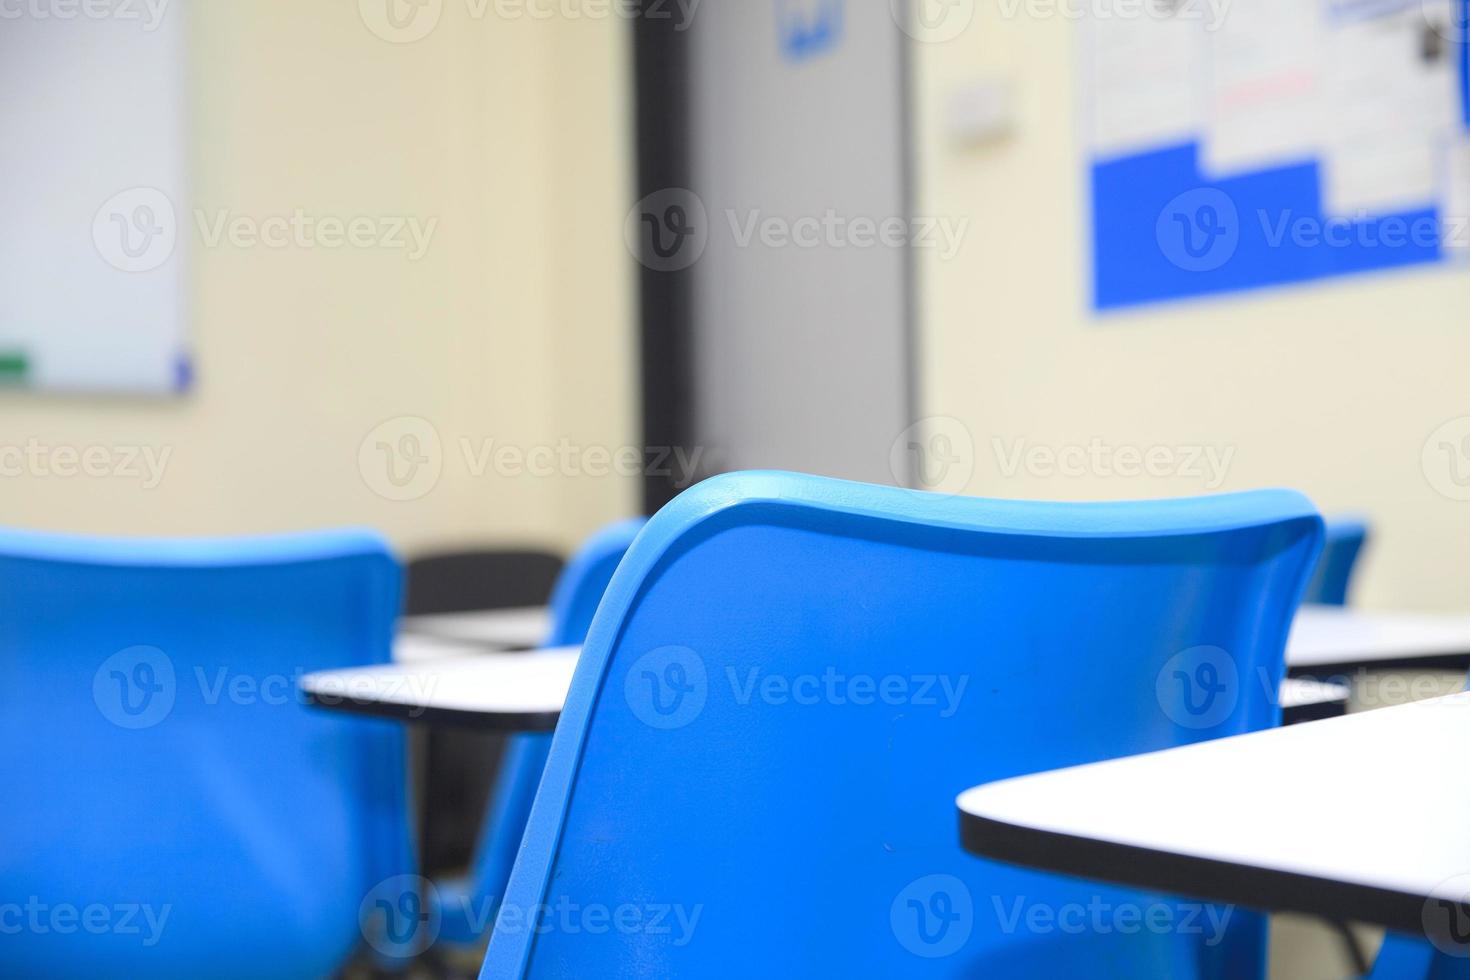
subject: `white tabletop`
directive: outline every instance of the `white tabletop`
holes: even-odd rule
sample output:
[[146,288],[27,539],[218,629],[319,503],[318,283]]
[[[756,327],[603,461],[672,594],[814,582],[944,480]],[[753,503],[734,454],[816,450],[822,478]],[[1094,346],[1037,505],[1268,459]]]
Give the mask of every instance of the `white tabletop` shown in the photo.
[[1395,662],[1443,658],[1470,661],[1470,615],[1363,611],[1342,607],[1305,605],[1299,611],[1293,623],[1287,650],[1287,664],[1293,669],[1375,663],[1387,666]]
[[[958,799],[966,848],[985,856],[1072,874],[1267,908],[1296,909],[1418,932],[1429,897],[1457,903],[1470,916],[1470,783],[1455,768],[1459,747],[1470,742],[1470,692],[1447,697],[989,784],[964,792]],[[1363,790],[1364,773],[1372,775],[1373,788]]]
[[549,731],[555,728],[580,652],[580,646],[518,653],[483,653],[446,659],[319,672],[304,676],[300,684],[310,703],[323,708],[415,721],[513,731]]
[[442,640],[431,637],[413,634],[400,634],[395,638],[392,650],[394,664],[424,664],[497,652],[496,648],[459,641]]
[[527,607],[522,608],[411,616],[404,617],[399,624],[402,633],[477,644],[505,649],[531,649],[542,645],[550,634],[552,617],[546,607]]

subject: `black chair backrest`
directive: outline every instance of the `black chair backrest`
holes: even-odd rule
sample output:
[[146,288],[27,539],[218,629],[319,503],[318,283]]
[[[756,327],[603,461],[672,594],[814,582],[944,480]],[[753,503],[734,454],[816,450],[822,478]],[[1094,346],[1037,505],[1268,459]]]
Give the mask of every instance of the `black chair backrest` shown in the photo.
[[563,566],[563,559],[551,553],[532,550],[480,550],[432,553],[411,560],[407,567],[405,613],[409,615],[430,614],[545,605]]

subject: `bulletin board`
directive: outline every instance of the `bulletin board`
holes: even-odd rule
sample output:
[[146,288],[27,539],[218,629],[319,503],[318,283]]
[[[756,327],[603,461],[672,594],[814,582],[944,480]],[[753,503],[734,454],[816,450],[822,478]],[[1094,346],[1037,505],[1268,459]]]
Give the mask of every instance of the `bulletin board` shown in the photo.
[[186,262],[190,223],[185,195],[187,99],[183,0],[168,3],[22,4],[0,23],[0,169],[0,214],[0,387],[59,392],[169,394],[188,388],[192,373],[186,341]]
[[1082,69],[1090,186],[1094,307],[1105,310],[1436,263],[1470,262],[1470,75],[1466,39],[1470,0],[1088,0]]

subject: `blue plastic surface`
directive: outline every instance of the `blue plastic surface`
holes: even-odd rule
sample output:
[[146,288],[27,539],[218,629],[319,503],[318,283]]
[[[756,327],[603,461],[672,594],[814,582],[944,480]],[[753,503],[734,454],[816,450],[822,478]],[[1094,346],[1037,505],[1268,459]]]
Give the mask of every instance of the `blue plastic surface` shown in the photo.
[[[442,910],[440,942],[469,945],[482,940],[496,912],[519,847],[551,743],[551,735],[518,735],[509,740],[477,844],[475,860],[468,880],[438,883],[437,894]],[[647,519],[637,518],[610,525],[588,539],[562,571],[551,599],[552,626],[548,646],[555,647],[582,644],[610,579]]]
[[1373,980],[1470,980],[1470,959],[1462,955],[1453,955],[1440,951],[1423,938],[1389,933],[1381,946],[1369,976]]
[[[1003,866],[960,851],[954,796],[976,783],[1274,726],[1288,624],[1321,544],[1322,522],[1307,499],[1286,490],[1154,503],[1046,504],[954,498],[776,472],[719,476],[684,493],[652,519],[619,568],[591,626],[484,965],[481,978],[704,976],[863,977],[1259,976],[1264,964],[1263,921],[1240,911],[1215,930],[1208,909],[1190,903]],[[1133,917],[1155,907],[1174,924],[1160,934]]]
[[370,532],[338,532],[237,540],[181,541],[111,540],[0,531],[0,741],[5,747],[0,777],[6,787],[0,867],[0,974],[7,977],[321,977],[336,972],[363,941],[360,906],[378,882],[414,870],[404,796],[403,739],[400,726],[309,711],[299,701],[296,678],[306,671],[388,661],[400,586],[400,570],[381,539]]
[[1437,959],[1442,959],[1433,946],[1423,939],[1390,933],[1385,936],[1369,976],[1373,980],[1430,980]]
[[1348,593],[1356,563],[1367,540],[1368,528],[1366,522],[1356,519],[1340,518],[1327,520],[1324,548],[1316,569],[1304,596],[1304,602],[1341,606],[1346,605]]

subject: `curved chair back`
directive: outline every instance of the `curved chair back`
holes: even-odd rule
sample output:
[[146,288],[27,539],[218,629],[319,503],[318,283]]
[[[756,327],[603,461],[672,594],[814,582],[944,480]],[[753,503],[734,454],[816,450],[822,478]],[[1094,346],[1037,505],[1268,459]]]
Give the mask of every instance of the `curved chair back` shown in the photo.
[[590,537],[569,560],[555,586],[550,603],[552,626],[547,643],[549,647],[569,646],[583,643],[610,581],[637,536],[647,524],[647,519],[640,517],[620,521],[605,527]]
[[[686,492],[653,518],[618,569],[591,627],[481,975],[485,978],[701,976],[1249,976],[1262,968],[1259,944],[1230,964],[1204,913],[1188,919],[1175,902],[980,861],[961,852],[954,820],[955,792],[988,781],[1276,725],[1286,631],[1321,542],[1321,520],[1307,500],[1287,490],[1151,503],[1047,504],[963,499],[779,473],[719,476]],[[1173,927],[1089,927],[1095,902],[1140,916],[1158,904]]]
[[338,971],[363,939],[359,912],[376,884],[414,870],[405,811],[402,733],[398,726],[307,711],[298,700],[297,679],[303,672],[387,661],[399,599],[399,569],[381,538],[364,531],[211,541],[98,540],[8,531],[0,535],[0,742],[6,747],[0,769],[7,800],[0,873],[7,899],[33,903],[39,911],[18,934],[0,935],[0,972],[13,976],[320,977]]
[[1368,528],[1365,521],[1343,518],[1326,521],[1324,548],[1304,597],[1305,602],[1340,606],[1345,605],[1355,567],[1368,538]]
[[[494,918],[513,865],[545,765],[551,742],[550,735],[519,735],[510,739],[487,807],[467,890],[458,890],[451,884],[440,890],[443,907],[441,938],[450,943],[468,944],[481,940]],[[569,560],[557,582],[551,600],[552,627],[547,646],[555,647],[581,644],[610,580],[646,520],[638,518],[615,523],[594,534]]]

